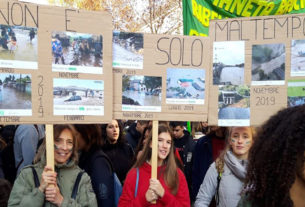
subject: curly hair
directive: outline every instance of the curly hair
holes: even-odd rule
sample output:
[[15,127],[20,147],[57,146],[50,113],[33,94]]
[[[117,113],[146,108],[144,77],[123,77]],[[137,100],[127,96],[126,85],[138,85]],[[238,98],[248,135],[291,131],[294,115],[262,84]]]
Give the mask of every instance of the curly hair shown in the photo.
[[303,158],[305,149],[305,105],[281,110],[270,118],[259,130],[255,141],[249,153],[249,163],[247,175],[245,183],[245,192],[252,203],[261,207],[293,207],[293,202],[290,197],[290,190],[296,178],[296,173],[299,169],[298,161],[299,162],[301,158],[304,166],[304,162]]

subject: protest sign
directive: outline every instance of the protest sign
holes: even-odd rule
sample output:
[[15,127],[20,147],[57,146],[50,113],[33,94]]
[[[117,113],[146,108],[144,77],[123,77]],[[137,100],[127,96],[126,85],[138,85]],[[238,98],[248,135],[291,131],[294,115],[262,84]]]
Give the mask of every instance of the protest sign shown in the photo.
[[82,11],[75,9],[41,5],[1,0],[0,5],[0,27],[1,31],[0,54],[0,123],[5,124],[40,123],[50,124],[57,123],[98,123],[107,122],[112,119],[112,65],[111,60],[112,52],[112,25],[111,16],[105,12]]
[[166,120],[164,121],[176,120],[205,121],[207,117],[209,85],[209,53],[207,53],[209,45],[209,38],[199,37],[175,36],[166,35],[123,33],[114,32],[113,44],[114,90],[114,118],[118,119],[151,120]]
[[256,126],[261,124],[280,109],[290,106],[302,103],[303,96],[298,87],[302,87],[304,76],[304,68],[302,64],[304,60],[305,49],[304,40],[305,39],[304,28],[305,14],[292,14],[294,15],[273,16],[231,19],[212,21],[210,27],[211,49],[213,55],[210,67],[214,72],[211,72],[212,84],[210,94],[219,94],[215,96],[210,95],[209,112],[209,124],[213,124],[225,126],[244,125],[251,125]]

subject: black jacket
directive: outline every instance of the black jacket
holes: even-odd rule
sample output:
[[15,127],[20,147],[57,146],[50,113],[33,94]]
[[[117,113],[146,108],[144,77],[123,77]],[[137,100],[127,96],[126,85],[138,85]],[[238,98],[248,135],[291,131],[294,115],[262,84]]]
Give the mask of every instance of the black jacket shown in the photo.
[[128,172],[132,166],[133,162],[134,154],[132,147],[127,143],[122,143],[110,144],[108,143],[103,146],[103,150],[107,155],[110,159],[112,163],[112,165],[122,185],[125,179]]
[[174,144],[176,149],[178,149],[180,157],[181,157],[183,163],[184,169],[184,173],[188,184],[190,195],[192,192],[192,156],[195,145],[195,142],[194,142],[192,137],[188,131],[184,130],[184,135],[182,138],[178,139],[174,139]]
[[93,189],[96,195],[99,207],[114,207],[114,193],[113,185],[114,187],[113,178],[113,174],[111,164],[108,160],[106,154],[100,149],[93,148],[88,152],[83,152],[80,157],[79,162],[79,167],[87,172],[91,179]]
[[136,148],[141,137],[141,133],[136,130],[136,123],[133,123],[128,129],[126,134],[125,137],[125,138],[129,144],[130,144],[134,151],[135,151]]

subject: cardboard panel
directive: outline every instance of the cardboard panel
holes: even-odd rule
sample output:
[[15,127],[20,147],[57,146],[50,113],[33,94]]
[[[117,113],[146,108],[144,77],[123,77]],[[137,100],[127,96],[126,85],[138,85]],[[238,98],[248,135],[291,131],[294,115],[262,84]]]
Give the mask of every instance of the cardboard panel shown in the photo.
[[[112,23],[111,16],[105,12],[93,12],[57,7],[39,5],[14,1],[8,1],[0,0],[0,17],[1,31],[9,43],[0,46],[0,71],[1,87],[0,120],[1,124],[42,123],[46,124],[63,123],[96,123],[109,122],[112,118],[112,38]],[[13,36],[17,37],[15,42]]]
[[[209,124],[216,125],[251,125],[255,126],[261,124],[280,109],[287,107],[287,81],[304,79],[305,71],[303,64],[305,53],[305,41],[304,26],[305,14],[293,14],[293,15],[239,18],[212,21],[210,27],[210,34],[211,42],[210,49],[213,53],[210,66],[211,70],[211,86],[209,110]],[[244,42],[244,47],[243,52],[238,51],[234,53],[234,48],[231,47],[231,54],[227,52],[226,56],[234,59],[234,55],[239,58],[244,55],[244,65],[238,65],[238,61],[234,64],[236,75],[238,70],[242,67],[244,68],[244,82],[235,85],[245,85],[249,87],[250,95],[241,90],[233,93],[229,87],[222,87],[223,84],[232,85],[234,84],[219,80],[216,78],[227,70],[231,63],[224,63],[226,60],[219,58],[220,53],[219,50],[224,49],[229,42],[236,45],[240,41]],[[229,112],[233,107],[238,108],[246,108],[249,117],[248,122],[241,121],[240,113],[236,113],[230,117]],[[291,103],[297,104],[302,102],[303,97],[292,97]],[[220,120],[226,107],[226,123]],[[215,97],[213,94],[219,94]],[[294,86],[299,84],[293,83]],[[297,94],[292,92],[290,94]]]
[[[134,49],[140,44],[133,40],[140,37],[133,34],[127,34],[119,35],[115,32],[114,39],[114,51],[120,51],[119,56],[129,56],[129,59],[139,60],[128,64],[122,61],[120,66],[118,55],[113,53],[114,65],[113,63],[114,83],[114,119],[155,120],[206,121],[207,119],[209,92],[209,54],[207,50],[210,44],[208,37],[196,37],[143,34],[143,48]],[[134,54],[145,54],[142,56],[133,56],[127,53],[126,50],[133,51]],[[142,68],[139,62],[143,59]],[[119,36],[122,40],[117,40]],[[129,44],[132,40],[134,44]],[[117,49],[119,45],[122,49]]]

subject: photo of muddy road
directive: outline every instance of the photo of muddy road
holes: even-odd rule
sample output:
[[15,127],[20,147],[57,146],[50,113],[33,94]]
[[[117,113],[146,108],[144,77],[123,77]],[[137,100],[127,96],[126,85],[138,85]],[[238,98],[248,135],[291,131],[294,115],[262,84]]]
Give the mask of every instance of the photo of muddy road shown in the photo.
[[262,45],[253,45],[252,48],[252,81],[281,81],[285,80],[285,45],[283,44],[266,44]]
[[52,33],[52,63],[56,65],[69,65],[73,66],[94,67],[103,67],[103,54],[102,50],[103,50],[102,36],[95,35],[89,34],[78,33],[68,32],[56,32],[58,31]]
[[244,41],[232,41],[228,42],[214,42],[213,47],[213,85],[240,85],[244,83],[244,75],[245,53],[245,45]]
[[219,108],[218,115],[218,119],[250,119],[250,90],[249,86],[242,85],[238,86],[228,85],[226,86],[219,86],[218,106]]
[[0,60],[22,61],[37,62],[37,28],[22,27],[14,26],[0,25],[1,34],[0,41]]
[[32,109],[32,102],[31,97],[32,93],[31,80],[31,75],[29,74],[2,74],[4,73],[0,74],[0,108],[1,110],[6,109],[14,110],[27,109]]
[[71,105],[100,106],[104,106],[104,86],[103,81],[90,80],[70,79],[54,79],[53,82],[54,85],[53,90],[53,95],[54,105]]
[[139,33],[131,33],[115,31],[113,33],[113,67],[116,68],[138,69],[143,69],[143,57],[144,53],[143,44],[144,39],[143,34]]

